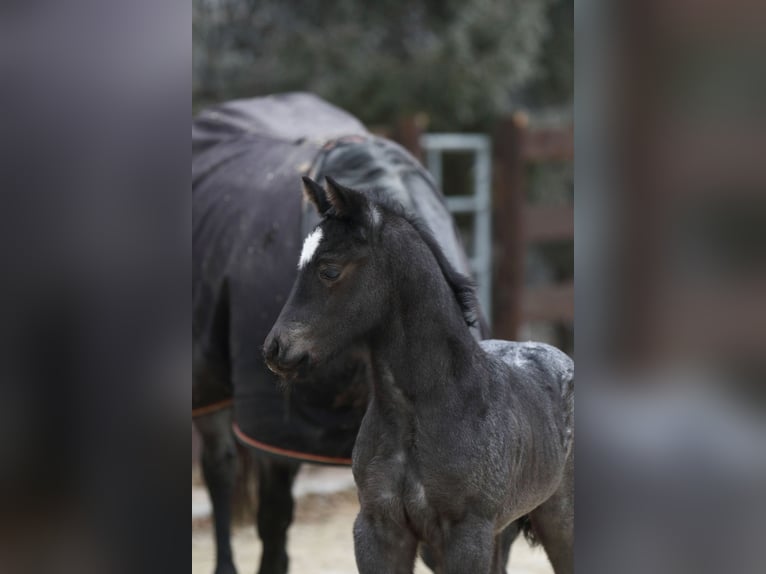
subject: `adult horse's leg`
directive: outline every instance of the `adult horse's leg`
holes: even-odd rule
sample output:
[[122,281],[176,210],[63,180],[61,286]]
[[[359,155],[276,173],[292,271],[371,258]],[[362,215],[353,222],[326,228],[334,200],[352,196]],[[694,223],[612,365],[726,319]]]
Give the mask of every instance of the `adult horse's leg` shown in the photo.
[[561,485],[556,493],[544,503],[530,514],[533,531],[544,547],[556,574],[572,574],[574,570],[574,452],[570,455]]
[[197,417],[193,421],[202,438],[202,463],[203,475],[212,501],[216,547],[216,563],[215,574],[236,574],[230,539],[231,525],[231,503],[236,476],[237,456],[235,440],[231,430],[232,416],[232,408],[226,408],[215,412]]
[[273,458],[263,454],[255,454],[258,465],[259,487],[259,504],[257,518],[258,533],[262,541],[263,551],[258,574],[286,574],[288,570],[287,539],[287,531],[293,519],[294,503],[292,492],[292,485],[300,466],[300,462]]

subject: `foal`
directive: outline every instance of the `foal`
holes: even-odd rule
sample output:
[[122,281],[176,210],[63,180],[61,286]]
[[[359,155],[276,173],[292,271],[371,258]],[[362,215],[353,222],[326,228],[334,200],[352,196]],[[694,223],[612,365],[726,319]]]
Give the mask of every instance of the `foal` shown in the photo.
[[544,344],[497,341],[476,342],[468,328],[476,300],[471,283],[452,268],[426,229],[384,198],[347,189],[328,179],[328,191],[305,179],[305,190],[324,218],[305,242],[295,287],[265,343],[266,364],[285,379],[350,347],[366,360],[372,385],[370,402],[355,444],[352,465],[362,507],[354,526],[356,561],[361,574],[412,573],[419,542],[427,545],[438,574],[504,572],[501,532],[512,521],[527,516],[531,532],[541,541],[557,574],[573,572],[573,363],[564,353]]

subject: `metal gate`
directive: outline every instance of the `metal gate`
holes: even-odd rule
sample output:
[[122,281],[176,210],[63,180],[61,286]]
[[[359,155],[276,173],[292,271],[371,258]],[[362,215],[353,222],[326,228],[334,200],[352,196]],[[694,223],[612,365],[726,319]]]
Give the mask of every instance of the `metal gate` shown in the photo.
[[473,252],[468,254],[478,289],[478,297],[487,318],[491,324],[492,310],[492,241],[491,216],[492,164],[491,141],[488,136],[475,134],[423,134],[420,139],[420,144],[426,156],[427,167],[435,179],[440,189],[443,189],[443,154],[447,152],[472,153],[474,157],[473,166],[473,193],[468,195],[450,196],[446,198],[448,208],[452,214],[470,214],[473,218]]

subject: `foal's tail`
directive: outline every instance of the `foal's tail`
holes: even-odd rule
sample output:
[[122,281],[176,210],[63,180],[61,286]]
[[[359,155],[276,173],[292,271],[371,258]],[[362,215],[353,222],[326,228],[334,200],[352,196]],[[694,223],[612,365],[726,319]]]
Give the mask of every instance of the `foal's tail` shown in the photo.
[[540,539],[536,536],[531,520],[530,515],[525,515],[518,520],[519,524],[520,531],[530,546],[535,547],[540,544]]

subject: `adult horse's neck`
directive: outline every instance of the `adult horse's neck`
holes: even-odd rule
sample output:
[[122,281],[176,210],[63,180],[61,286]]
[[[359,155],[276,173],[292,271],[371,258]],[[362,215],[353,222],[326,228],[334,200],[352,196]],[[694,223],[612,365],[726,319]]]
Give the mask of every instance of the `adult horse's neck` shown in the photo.
[[454,293],[439,267],[423,269],[416,265],[410,265],[397,280],[399,288],[386,322],[372,336],[369,347],[374,396],[382,401],[393,398],[415,403],[453,395],[474,381],[471,375],[477,361],[483,354],[466,323],[465,318]]

